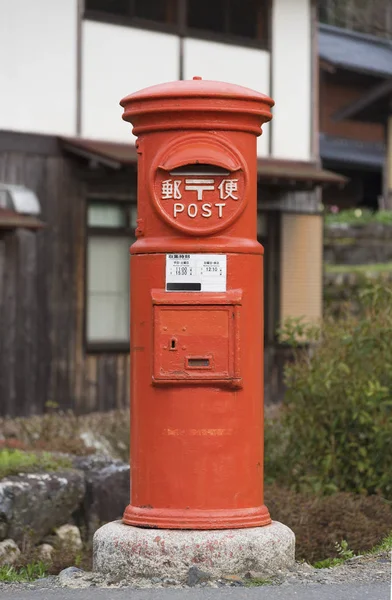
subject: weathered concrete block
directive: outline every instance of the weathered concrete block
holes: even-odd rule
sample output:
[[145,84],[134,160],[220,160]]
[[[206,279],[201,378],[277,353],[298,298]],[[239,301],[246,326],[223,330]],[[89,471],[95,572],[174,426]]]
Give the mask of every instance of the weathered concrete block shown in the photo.
[[217,578],[232,575],[244,576],[248,571],[256,571],[270,575],[295,564],[295,537],[293,532],[283,524],[274,522],[269,526],[245,529],[200,531],[192,530],[171,530],[145,529],[124,525],[120,520],[103,526],[95,533],[93,542],[94,556],[94,571],[128,579],[132,577],[152,578],[157,576],[171,578],[185,583],[191,566],[195,566]]

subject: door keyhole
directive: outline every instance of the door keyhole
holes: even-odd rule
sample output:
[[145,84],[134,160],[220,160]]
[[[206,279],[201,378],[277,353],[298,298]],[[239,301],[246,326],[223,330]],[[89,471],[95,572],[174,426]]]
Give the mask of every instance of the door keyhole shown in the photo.
[[174,338],[172,338],[171,341],[170,349],[173,350],[177,349],[176,348],[176,339]]

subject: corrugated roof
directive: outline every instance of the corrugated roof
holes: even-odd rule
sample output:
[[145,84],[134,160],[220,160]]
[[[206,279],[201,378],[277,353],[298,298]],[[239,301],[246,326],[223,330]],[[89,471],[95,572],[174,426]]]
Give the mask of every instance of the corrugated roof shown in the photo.
[[349,31],[344,29],[323,24],[319,25],[319,57],[324,60],[338,67],[353,71],[365,73],[378,76],[392,76],[392,42],[372,36]]
[[41,229],[46,226],[44,223],[35,217],[18,213],[12,210],[7,209],[0,207],[0,230],[10,230],[18,228],[30,229],[34,230]]
[[[344,184],[348,180],[340,175],[323,169],[314,162],[308,162],[272,159],[258,159],[258,175],[261,180],[274,184],[286,183],[290,186],[297,182],[304,183],[307,187],[309,184],[318,185],[327,183],[338,184]],[[107,142],[96,140],[88,140],[81,138],[61,138],[65,150],[90,160],[96,160],[118,169],[122,165],[134,165],[137,159],[137,154],[135,146],[130,144]]]
[[383,143],[377,142],[366,142],[358,140],[354,140],[332,136],[324,134],[320,134],[320,155],[323,160],[333,161],[355,165],[364,166],[382,169],[385,158],[385,147]]

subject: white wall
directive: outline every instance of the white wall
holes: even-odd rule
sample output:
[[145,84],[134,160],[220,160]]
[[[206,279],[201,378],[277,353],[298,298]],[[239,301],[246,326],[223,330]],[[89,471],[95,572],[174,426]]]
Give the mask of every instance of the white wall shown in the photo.
[[[229,82],[251,88],[268,95],[270,91],[270,57],[268,52],[256,49],[194,39],[185,39],[184,46],[184,79],[190,79],[194,76],[200,76],[204,79]],[[262,136],[258,138],[258,155],[267,156],[269,151],[269,132],[270,124],[265,124]]]
[[16,130],[28,132],[67,134],[72,136],[76,131],[76,66],[77,0],[0,0],[0,129]]
[[309,160],[311,156],[311,87],[312,83],[311,70],[311,13],[310,0],[273,0],[272,29],[272,96],[275,101],[274,116],[272,127],[272,153],[274,157],[286,159],[301,160]]
[[120,100],[126,95],[145,87],[167,81],[177,80],[179,76],[179,40],[177,36],[109,24],[105,24],[84,20],[82,32],[83,59],[82,64],[82,137],[128,142],[132,140],[130,124],[121,120],[122,109],[119,105]]

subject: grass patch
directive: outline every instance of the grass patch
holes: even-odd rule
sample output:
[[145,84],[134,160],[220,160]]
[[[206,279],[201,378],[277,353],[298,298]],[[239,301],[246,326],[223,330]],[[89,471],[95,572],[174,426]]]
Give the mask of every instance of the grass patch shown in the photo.
[[388,273],[392,271],[392,261],[387,263],[381,263],[358,265],[351,265],[329,264],[325,264],[325,269],[326,273],[338,274],[343,273],[358,273],[362,274],[369,273]]
[[48,575],[47,566],[44,562],[40,561],[41,562],[26,564],[28,565],[19,568],[11,566],[6,565],[0,567],[0,582],[27,582],[35,580],[44,577]]
[[330,568],[341,565],[341,564],[345,562],[345,559],[341,558],[329,558],[319,561],[317,561],[313,566],[318,569]]
[[247,582],[245,583],[246,587],[258,587],[266,585],[271,585],[272,583],[273,582],[269,579],[259,578],[251,578],[245,581]]
[[49,471],[54,471],[63,468],[71,467],[72,463],[67,459],[62,457],[55,457],[48,452],[37,453],[31,452],[26,452],[21,450],[4,448],[0,450],[0,479],[10,475],[15,475],[22,472]]
[[382,552],[388,552],[392,551],[392,531],[388,536],[383,539],[380,544],[375,546],[371,551],[372,554]]
[[39,451],[56,452],[83,456],[98,452],[129,462],[129,410],[117,410],[103,413],[92,413],[84,415],[78,415],[70,411],[64,412],[51,406],[46,414],[28,417],[8,418],[0,418],[0,430],[4,438],[3,442],[0,441],[0,447],[22,449],[28,451]]

